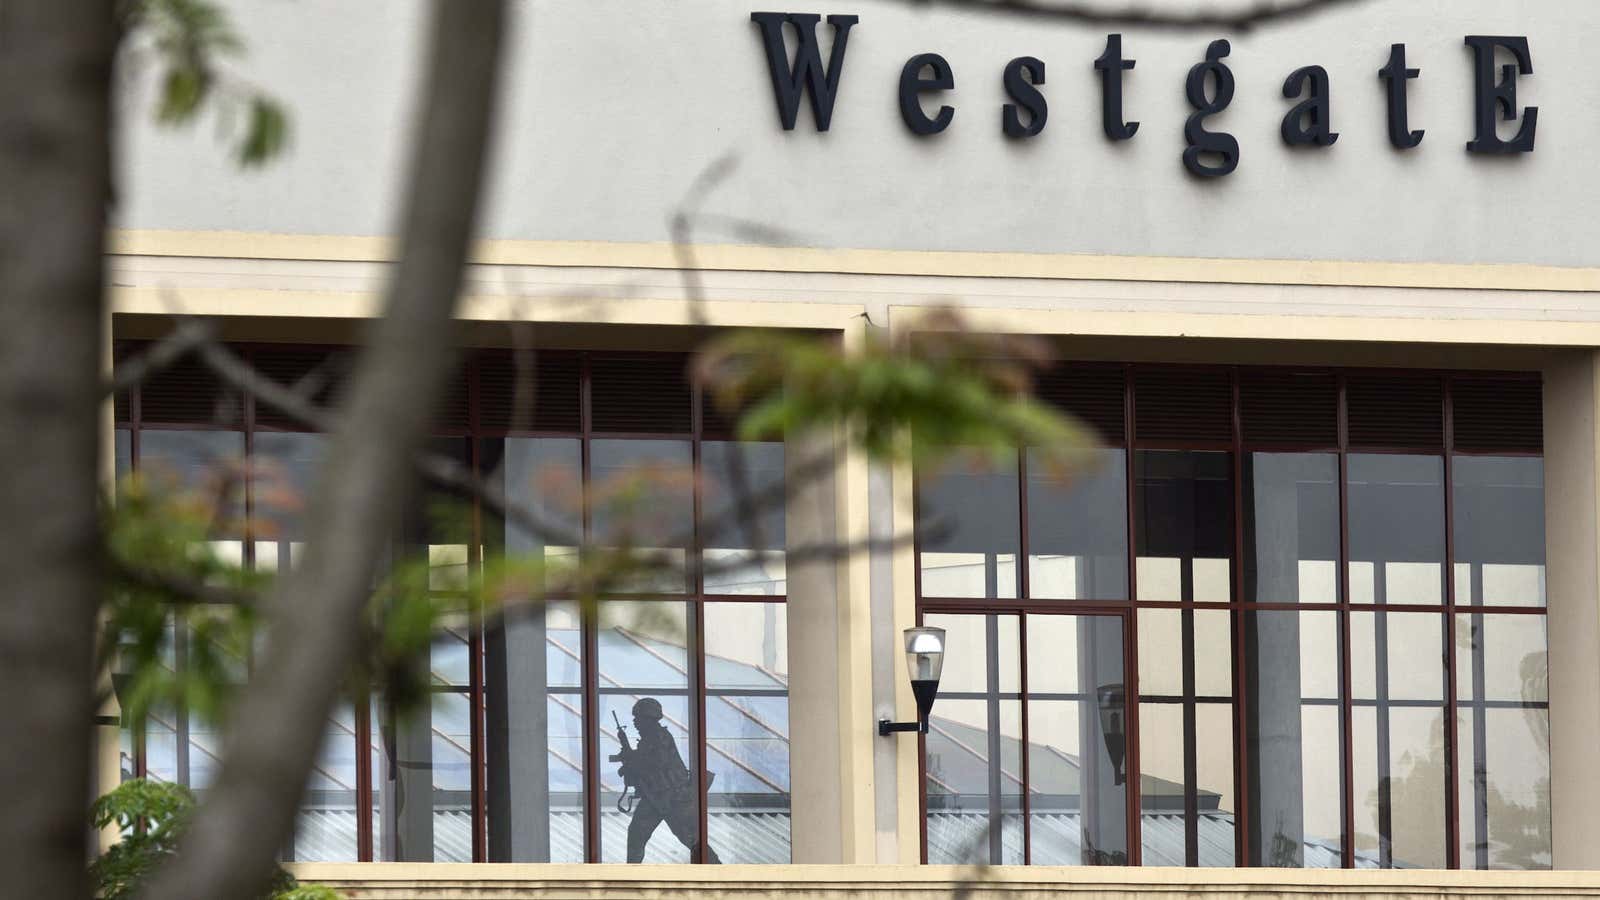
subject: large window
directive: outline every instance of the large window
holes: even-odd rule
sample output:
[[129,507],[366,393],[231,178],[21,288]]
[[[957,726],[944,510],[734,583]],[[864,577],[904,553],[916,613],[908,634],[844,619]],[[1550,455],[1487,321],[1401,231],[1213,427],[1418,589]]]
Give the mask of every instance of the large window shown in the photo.
[[924,745],[925,851],[928,862],[1334,867],[1535,868],[1551,865],[1540,384],[1534,376],[1069,364],[1041,379],[1040,396],[1087,420],[1104,439],[1096,464],[1066,481],[1042,472],[1036,452],[1024,450],[1006,467],[954,464],[918,478],[918,585],[920,618],[950,631],[946,673]]
[[[558,593],[547,605],[513,605],[484,627],[454,626],[436,639],[426,660],[429,688],[426,702],[398,708],[381,694],[356,699],[333,713],[286,858],[314,860],[786,863],[790,859],[784,445],[735,442],[727,422],[688,384],[682,355],[481,351],[471,354],[435,419],[434,451],[475,469],[515,500],[576,539],[561,542],[477,507],[421,491],[393,540],[394,558],[426,562],[428,591],[449,600],[492,554],[542,560],[554,580],[586,545],[600,551],[624,544],[671,565],[603,584],[597,605]],[[197,364],[185,364],[159,374],[116,404],[118,469],[169,473],[173,482],[225,491],[235,509],[214,537],[216,551],[255,569],[288,570],[304,552],[304,501],[312,492],[326,440],[257,402],[232,395]],[[216,740],[182,709],[161,710],[125,731],[123,773],[204,787],[215,770]],[[339,353],[295,346],[238,347],[262,370],[288,384],[338,383]],[[187,635],[174,633],[167,664],[182,671]]]

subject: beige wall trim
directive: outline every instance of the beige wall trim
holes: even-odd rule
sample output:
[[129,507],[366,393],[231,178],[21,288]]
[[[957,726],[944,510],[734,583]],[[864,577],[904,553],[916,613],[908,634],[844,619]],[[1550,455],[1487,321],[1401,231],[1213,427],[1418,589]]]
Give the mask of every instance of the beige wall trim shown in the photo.
[[[1213,283],[1600,292],[1600,267],[1571,268],[1554,266],[1261,259],[1231,259],[949,251],[877,250],[706,244],[693,247],[694,266],[714,270]],[[209,231],[124,230],[111,233],[111,253],[125,255],[381,262],[394,258],[393,242],[390,238]],[[683,264],[676,247],[668,243],[488,240],[480,243],[474,258],[482,264],[677,269]]]
[[[566,297],[537,299],[475,294],[462,299],[456,318],[464,321],[655,325],[841,330],[866,311],[863,305],[843,303],[786,303],[709,300],[696,304],[681,298]],[[372,293],[230,288],[185,288],[180,291],[160,288],[123,286],[111,288],[111,307],[116,314],[230,316],[326,319],[360,319],[378,315],[382,298]]]
[[942,866],[748,866],[451,864],[300,864],[290,866],[298,878],[339,888],[352,898],[438,898],[656,898],[675,897],[858,898],[949,897],[965,886],[974,900],[991,897],[1019,898],[1048,897],[1237,898],[1349,896],[1379,898],[1462,897],[1545,898],[1554,897],[1600,897],[1600,876],[1593,873],[1358,870],[998,867],[983,870]]
[[[996,333],[1133,337],[1159,337],[1375,343],[1410,343],[1587,347],[1600,346],[1600,323],[1546,320],[1430,319],[1355,317],[1021,309],[963,308],[962,327]],[[929,320],[939,310],[921,306],[895,306],[890,309],[896,334],[928,327],[949,327]]]

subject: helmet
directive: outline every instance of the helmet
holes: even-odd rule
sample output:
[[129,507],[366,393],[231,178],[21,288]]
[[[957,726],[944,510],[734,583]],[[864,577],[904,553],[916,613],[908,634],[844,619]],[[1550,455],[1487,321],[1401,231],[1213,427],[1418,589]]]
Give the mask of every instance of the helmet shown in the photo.
[[641,699],[634,704],[632,711],[632,716],[660,720],[664,715],[663,709],[659,701],[654,698],[647,697]]

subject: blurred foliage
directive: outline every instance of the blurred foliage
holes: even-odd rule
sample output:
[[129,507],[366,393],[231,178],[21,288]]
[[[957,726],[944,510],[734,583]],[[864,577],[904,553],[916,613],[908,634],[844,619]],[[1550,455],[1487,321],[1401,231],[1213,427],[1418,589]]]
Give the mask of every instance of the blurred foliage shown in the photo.
[[[186,490],[175,479],[152,473],[132,476],[122,483],[116,504],[107,505],[106,542],[112,565],[112,585],[104,612],[107,638],[102,644],[102,666],[115,665],[119,699],[125,715],[140,721],[154,708],[181,704],[206,721],[220,721],[236,686],[241,683],[260,617],[258,607],[250,603],[203,602],[195,597],[176,597],[175,586],[188,585],[199,591],[214,591],[218,598],[256,596],[271,576],[246,570],[218,550],[237,541],[240,527],[225,511],[235,504],[240,480],[229,473],[221,473],[215,484]],[[188,633],[186,664],[179,672],[170,663],[174,630],[180,626]],[[235,535],[232,542],[219,539],[230,532]]]
[[[179,840],[195,805],[194,795],[184,786],[140,779],[128,781],[96,800],[91,809],[91,822],[96,829],[115,828],[122,837],[89,865],[97,900],[123,900],[134,897],[144,879],[177,851]],[[339,894],[328,887],[300,884],[285,871],[279,869],[265,900],[338,900]]]
[[262,165],[281,153],[288,141],[288,116],[280,104],[262,91],[226,76],[220,66],[222,58],[243,55],[244,47],[225,10],[208,0],[121,0],[119,11],[124,43],[136,58],[153,58],[157,71],[158,92],[154,119],[164,126],[181,126],[195,121],[210,103],[217,116],[221,132],[232,145],[237,163],[246,167]]
[[927,331],[892,339],[870,329],[863,346],[853,350],[813,337],[743,331],[711,342],[695,363],[703,380],[712,386],[713,398],[726,412],[740,412],[739,437],[749,440],[770,439],[843,424],[848,440],[876,460],[909,460],[926,467],[935,467],[953,455],[985,457],[998,463],[1013,458],[1018,447],[1036,448],[1040,462],[1058,475],[1068,475],[1086,461],[1083,452],[1093,444],[1089,432],[1073,418],[1032,398],[1033,373],[1052,357],[1045,342],[1027,337],[970,333],[956,312],[943,311],[929,319]]

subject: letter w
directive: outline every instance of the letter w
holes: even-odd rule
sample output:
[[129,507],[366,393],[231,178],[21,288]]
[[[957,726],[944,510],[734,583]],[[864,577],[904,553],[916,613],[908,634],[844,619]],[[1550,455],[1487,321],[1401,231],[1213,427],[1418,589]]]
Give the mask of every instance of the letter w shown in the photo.
[[[860,19],[855,15],[829,15],[826,20],[835,29],[828,68],[823,70],[815,30],[820,18],[819,14],[760,12],[752,12],[751,18],[760,28],[782,124],[785,130],[795,129],[801,96],[809,86],[810,101],[818,131],[828,131],[834,102],[843,66],[849,31]],[[783,27],[785,21],[793,26],[798,40],[793,66],[789,67]]]

